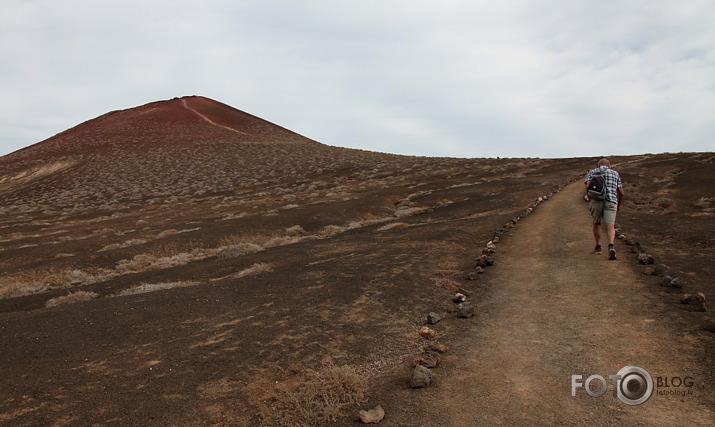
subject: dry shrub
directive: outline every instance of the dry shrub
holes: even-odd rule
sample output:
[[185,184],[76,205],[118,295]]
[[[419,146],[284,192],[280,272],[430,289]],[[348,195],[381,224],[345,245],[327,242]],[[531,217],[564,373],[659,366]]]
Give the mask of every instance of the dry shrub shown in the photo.
[[222,246],[216,249],[217,256],[224,260],[228,259],[247,255],[262,251],[265,249],[261,246],[253,243],[238,243],[226,246]]
[[40,282],[26,282],[16,279],[14,281],[2,284],[0,288],[0,300],[4,299],[8,299],[41,293],[46,291],[49,287],[47,284]]
[[123,259],[118,262],[115,268],[119,274],[126,274],[143,271],[147,270],[152,269],[153,265],[157,262],[158,258],[152,255],[146,254],[138,254],[130,260]]
[[122,248],[122,244],[116,243],[112,244],[109,244],[98,250],[98,252],[110,251],[111,250],[118,249]]
[[176,240],[174,241],[164,241],[159,246],[152,249],[152,254],[157,257],[169,257],[189,253],[199,254],[205,251],[206,249],[203,244],[190,240]]
[[82,270],[78,270],[74,270],[66,271],[62,272],[63,280],[67,285],[85,285],[95,283],[100,280],[103,276],[103,271],[96,274],[89,273]]
[[297,237],[306,235],[307,233],[300,225],[296,225],[285,229],[284,234],[285,237]]
[[128,247],[142,244],[147,243],[147,239],[131,239],[121,244],[119,243],[111,244],[107,245],[102,248],[97,251],[99,252],[108,251],[116,249],[124,248]]
[[239,272],[234,275],[233,274],[233,278],[240,278],[258,274],[272,271],[273,267],[272,264],[264,263],[256,263],[250,267]]
[[54,298],[51,299],[46,302],[45,307],[53,307],[66,304],[71,304],[90,300],[98,297],[99,293],[83,291],[78,291],[67,295]]
[[286,237],[288,236],[281,237],[277,237],[269,239],[265,244],[266,247],[274,247],[288,245],[292,244],[297,243],[310,237],[306,235],[307,236],[302,236]]
[[95,274],[76,269],[74,270],[61,270],[39,271],[31,272],[5,279],[0,286],[0,299],[7,299],[42,293],[53,288],[65,288],[73,286],[79,286],[92,284],[111,276],[106,270],[99,269],[95,269]]
[[75,256],[75,254],[69,253],[59,253],[55,255],[54,258],[62,258],[71,257]]
[[239,212],[241,213],[232,214],[220,219],[222,221],[238,219],[242,218],[248,215],[248,214],[244,212]]
[[711,207],[713,201],[715,201],[715,198],[711,197],[702,197],[694,202],[693,201],[693,206],[697,208],[703,209],[707,209]]
[[163,238],[177,234],[181,233],[178,230],[174,229],[168,229],[161,232],[157,235],[157,238]]
[[343,232],[348,229],[346,228],[348,227],[333,225],[329,225],[325,227],[320,231],[320,235],[324,237],[330,237],[338,234]]
[[378,221],[366,219],[365,220],[361,220],[351,221],[346,225],[347,229],[354,229],[359,228],[378,222]]
[[[239,241],[239,236],[231,236],[223,239],[224,245],[214,248],[194,248],[187,252],[178,252],[182,250],[188,250],[193,244],[189,242],[169,244],[154,253],[147,253],[135,255],[131,260],[123,259],[118,262],[115,268],[117,275],[129,274],[152,270],[172,268],[208,258],[214,256],[224,259],[246,255],[265,250],[263,246],[259,244]],[[277,238],[280,244],[286,244],[284,240],[296,240],[301,238]],[[276,242],[269,242],[264,247],[276,246]],[[160,257],[159,252],[167,255]],[[261,237],[261,241],[266,239]]]
[[382,231],[397,230],[405,229],[409,227],[409,224],[401,222],[397,222],[395,223],[391,223],[384,226],[378,229],[378,231]]
[[402,218],[415,215],[424,214],[430,208],[424,207],[410,207],[402,206],[396,210],[395,215],[398,218]]
[[123,247],[127,247],[131,246],[140,245],[148,242],[147,241],[146,239],[130,239],[122,244]]
[[278,369],[272,370],[269,375],[261,374],[255,382],[250,383],[248,387],[251,403],[257,406],[265,424],[285,426],[319,426],[336,421],[345,416],[346,410],[365,401],[368,388],[367,380],[356,372],[352,367],[328,365],[317,371],[309,370],[286,380],[286,371]]
[[104,228],[102,229],[94,230],[92,233],[92,234],[97,235],[104,235],[115,234],[116,232],[115,230],[108,228]]
[[265,235],[255,234],[243,235],[237,234],[223,237],[220,242],[220,246],[242,245],[246,243],[253,244],[264,247],[266,246],[266,242],[272,238]]
[[190,253],[180,253],[172,256],[158,257],[152,254],[139,254],[135,256],[130,260],[123,259],[118,262],[116,266],[116,272],[121,275],[160,269],[166,269],[188,264],[189,263],[207,258],[213,255],[213,251],[194,251]]
[[123,296],[139,294],[152,292],[169,289],[187,287],[196,286],[200,284],[200,282],[194,281],[180,281],[176,282],[168,282],[155,284],[151,284],[143,283],[139,285],[123,290],[114,296]]
[[194,231],[200,230],[200,227],[196,228],[179,230],[173,229],[171,229],[165,230],[159,233],[156,237],[159,239],[178,234],[186,233]]

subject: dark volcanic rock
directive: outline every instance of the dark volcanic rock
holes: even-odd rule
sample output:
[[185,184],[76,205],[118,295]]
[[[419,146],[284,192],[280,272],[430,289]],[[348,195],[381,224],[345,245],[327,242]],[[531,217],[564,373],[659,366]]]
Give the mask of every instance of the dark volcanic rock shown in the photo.
[[470,318],[470,317],[474,316],[475,307],[471,304],[467,302],[466,302],[459,304],[458,311],[458,317],[463,318]]
[[662,264],[657,264],[654,269],[654,273],[653,274],[660,277],[664,277],[668,275],[669,269],[668,265]]
[[703,312],[707,311],[706,304],[706,298],[704,294],[700,293],[691,294],[687,293],[689,294],[684,294],[681,298],[680,302],[683,304],[687,304],[691,306],[694,311],[699,311]]
[[650,255],[645,253],[640,253],[638,256],[638,260],[640,264],[646,265],[650,264],[654,264],[655,260],[654,260],[653,256]]
[[424,366],[420,365],[416,365],[413,370],[410,381],[410,388],[424,388],[430,386],[432,379],[432,373],[430,369]]
[[414,362],[415,365],[420,365],[424,366],[428,368],[436,368],[439,363],[440,359],[440,353],[433,351],[427,351],[419,357],[421,358],[416,359]]
[[441,319],[441,318],[438,314],[434,312],[430,312],[427,316],[427,322],[432,325],[434,325],[438,323]]

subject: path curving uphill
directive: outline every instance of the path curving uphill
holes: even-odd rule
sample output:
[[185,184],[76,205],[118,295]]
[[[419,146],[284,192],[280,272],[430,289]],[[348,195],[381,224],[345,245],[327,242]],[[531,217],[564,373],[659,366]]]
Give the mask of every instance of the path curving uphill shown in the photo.
[[187,102],[186,98],[182,98],[181,101],[184,108],[192,112],[198,116],[204,121],[211,125],[215,126],[240,134],[250,136],[255,136],[255,135],[245,132],[240,131],[234,128],[216,123],[204,114],[189,106]]

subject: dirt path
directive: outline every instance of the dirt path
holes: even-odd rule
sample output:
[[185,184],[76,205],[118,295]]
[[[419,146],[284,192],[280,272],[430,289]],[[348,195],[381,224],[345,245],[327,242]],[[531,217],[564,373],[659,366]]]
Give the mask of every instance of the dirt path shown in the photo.
[[[539,207],[536,213],[522,221],[499,247],[496,267],[488,271],[488,291],[477,305],[480,314],[468,326],[467,336],[453,350],[442,371],[436,370],[436,384],[429,399],[444,426],[590,424],[648,425],[715,425],[711,381],[696,339],[677,330],[677,325],[669,322],[668,313],[679,309],[651,289],[646,276],[639,273],[626,246],[618,246],[620,259],[608,262],[606,254],[597,256],[590,253],[593,247],[588,213],[581,198],[582,184],[576,182]],[[612,395],[613,386],[609,380],[607,393],[601,397],[590,397],[583,388],[578,389],[575,397],[571,396],[571,374],[583,375],[582,382],[595,373],[608,379],[628,364],[646,368],[656,383],[658,377],[693,377],[694,387],[656,387],[652,397],[641,406],[628,406]],[[661,395],[657,392],[690,392],[694,394],[683,396]],[[595,381],[591,388],[597,391],[601,383]]]
[[240,131],[235,129],[228,126],[221,125],[215,122],[203,114],[196,110],[188,106],[186,99],[182,99],[182,105],[187,109],[191,111],[197,115],[202,119],[211,125],[220,127],[230,131],[244,135],[255,136],[249,133]]

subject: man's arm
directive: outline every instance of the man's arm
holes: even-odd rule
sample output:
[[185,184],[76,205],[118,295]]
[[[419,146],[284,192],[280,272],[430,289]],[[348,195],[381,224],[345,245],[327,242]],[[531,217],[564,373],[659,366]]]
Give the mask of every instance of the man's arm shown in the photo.
[[617,189],[617,200],[618,198],[617,210],[620,210],[625,193],[623,188],[621,187]]
[[585,182],[585,196],[586,200],[590,200],[590,196],[589,198],[588,193],[589,188],[590,180],[589,180]]
[[588,195],[588,191],[590,183],[590,181],[592,177],[592,170],[589,170],[586,175],[584,183],[585,183],[585,198],[587,201],[591,199],[590,198]]

